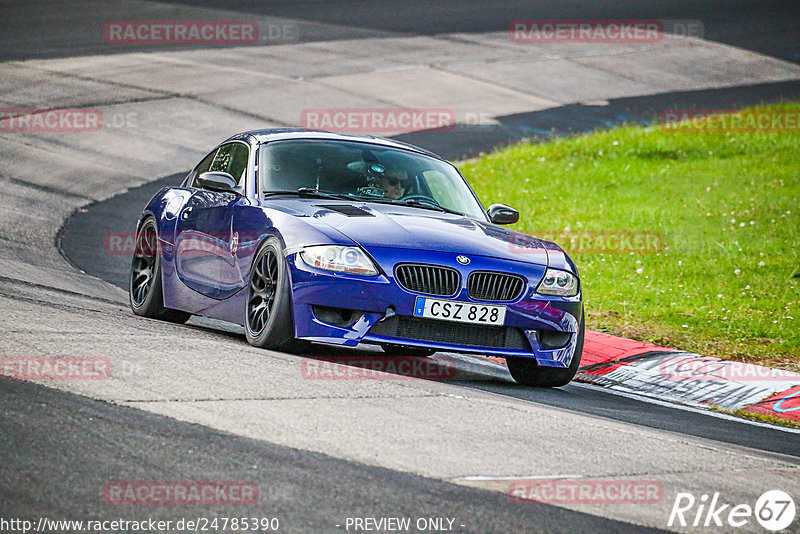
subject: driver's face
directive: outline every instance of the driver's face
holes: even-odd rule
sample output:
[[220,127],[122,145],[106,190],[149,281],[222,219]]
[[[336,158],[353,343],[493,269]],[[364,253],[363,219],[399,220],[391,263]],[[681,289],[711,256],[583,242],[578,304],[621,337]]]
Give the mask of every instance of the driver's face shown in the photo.
[[391,199],[399,199],[404,195],[407,187],[407,175],[402,172],[394,172],[382,177],[378,180],[378,187],[386,191],[385,197]]

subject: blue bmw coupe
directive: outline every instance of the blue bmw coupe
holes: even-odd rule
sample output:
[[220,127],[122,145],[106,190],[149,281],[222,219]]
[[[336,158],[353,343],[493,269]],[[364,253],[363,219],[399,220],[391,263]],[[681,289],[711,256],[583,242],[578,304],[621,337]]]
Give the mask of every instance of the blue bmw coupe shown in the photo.
[[504,357],[513,378],[522,384],[551,387],[567,384],[578,370],[583,346],[584,322],[580,282],[575,264],[558,245],[499,226],[517,222],[519,212],[498,203],[485,209],[456,167],[432,152],[393,140],[298,129],[271,129],[240,133],[223,142],[200,161],[179,186],[161,189],[146,205],[138,222],[129,289],[131,309],[138,315],[180,323],[197,314],[243,325],[250,345],[297,353],[313,342],[349,346],[365,343],[381,346],[395,354],[426,356],[438,351],[474,353]]

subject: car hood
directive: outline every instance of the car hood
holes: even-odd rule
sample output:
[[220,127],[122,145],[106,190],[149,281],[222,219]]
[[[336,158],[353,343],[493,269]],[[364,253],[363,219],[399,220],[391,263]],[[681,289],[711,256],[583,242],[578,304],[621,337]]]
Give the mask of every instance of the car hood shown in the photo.
[[373,247],[405,248],[452,253],[460,255],[477,255],[541,265],[547,265],[547,253],[544,242],[540,239],[493,224],[467,217],[419,208],[376,203],[346,202],[333,200],[305,199],[282,199],[269,202],[274,207],[281,207],[297,216],[305,216],[316,227],[324,226],[335,230],[366,249]]

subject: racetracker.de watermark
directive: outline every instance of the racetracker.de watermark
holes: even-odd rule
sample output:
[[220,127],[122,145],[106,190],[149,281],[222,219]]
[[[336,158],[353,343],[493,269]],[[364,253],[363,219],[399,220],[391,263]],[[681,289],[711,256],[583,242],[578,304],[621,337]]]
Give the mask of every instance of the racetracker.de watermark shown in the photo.
[[457,368],[455,360],[442,356],[438,356],[430,358],[398,356],[368,356],[360,357],[352,356],[303,359],[301,363],[301,377],[310,380],[399,380],[414,379],[439,380],[452,380],[456,378]]
[[112,368],[110,359],[106,357],[11,357],[5,356],[0,359],[0,378],[33,381],[73,380],[102,380],[110,378]]
[[456,115],[452,109],[432,108],[403,108],[399,109],[383,108],[311,108],[302,110],[300,123],[302,127],[312,129],[333,130],[346,133],[411,131],[425,130],[452,131],[456,125]]
[[508,495],[511,502],[522,503],[532,501],[551,504],[654,504],[659,503],[663,500],[664,492],[663,484],[659,481],[649,480],[625,480],[619,479],[585,480],[576,479],[564,480],[547,480],[517,480],[510,483]]
[[[187,232],[188,235],[181,235],[175,243],[165,243],[160,240],[156,242],[155,250],[151,250],[150,243],[143,241],[138,252],[148,255],[159,254],[166,252],[174,253],[184,257],[190,256],[227,255],[251,249],[259,243],[264,235],[260,233],[195,233]],[[136,252],[136,232],[116,231],[105,233],[103,241],[103,250],[110,255],[130,256]]]
[[509,25],[509,40],[520,43],[651,43],[662,41],[667,34],[704,38],[704,25],[698,20],[657,19],[637,20],[607,19],[600,20],[580,19],[535,19],[531,20],[514,20]]
[[257,23],[252,21],[206,20],[121,20],[108,22],[104,26],[104,41],[110,44],[223,44],[244,45],[257,43],[259,39],[259,28]]
[[113,481],[105,484],[103,491],[105,503],[112,505],[137,505],[150,506],[173,505],[250,505],[258,503],[259,489],[256,483],[237,481]]
[[571,253],[584,254],[651,254],[661,252],[665,246],[665,240],[662,233],[654,231],[563,231],[543,231],[535,230],[535,238],[522,234],[514,234],[509,241],[509,248],[513,253],[524,254],[535,254],[543,252],[535,246],[538,238],[554,242]]
[[800,384],[800,373],[787,370],[756,365],[742,362],[721,360],[715,358],[698,356],[679,357],[664,359],[658,366],[659,376],[667,380],[678,381],[725,382],[731,381],[740,382],[787,382],[796,381]]
[[0,112],[0,131],[7,132],[95,132],[105,128],[135,128],[137,124],[137,113],[128,111],[105,111],[94,108],[68,108],[47,110],[28,108],[2,108]]
[[666,132],[689,133],[800,133],[800,112],[796,111],[767,110],[763,111],[753,110],[743,110],[707,109],[701,110],[673,109],[664,111],[659,114],[659,121],[661,129]]

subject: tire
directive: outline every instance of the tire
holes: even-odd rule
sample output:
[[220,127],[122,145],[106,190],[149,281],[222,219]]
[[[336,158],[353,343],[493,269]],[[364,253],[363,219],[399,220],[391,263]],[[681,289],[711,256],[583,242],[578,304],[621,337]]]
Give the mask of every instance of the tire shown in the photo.
[[147,217],[142,224],[136,235],[135,248],[132,260],[129,281],[129,303],[134,314],[145,317],[177,323],[185,323],[192,315],[187,312],[165,308],[163,304],[163,292],[161,266],[161,256],[158,245],[158,233],[156,221],[153,217]]
[[276,238],[270,237],[263,244],[255,256],[251,269],[247,291],[245,315],[245,332],[248,343],[257,347],[286,352],[298,352],[308,348],[309,343],[294,338],[294,324],[291,300],[291,288],[285,260],[280,243]]
[[395,345],[385,344],[387,345],[380,345],[384,352],[392,356],[423,357],[428,357],[434,354],[437,351],[434,349],[429,349],[418,347],[414,347],[402,345]]
[[539,366],[534,358],[518,357],[510,357],[506,359],[508,370],[517,383],[537,387],[559,387],[568,384],[575,376],[579,368],[583,349],[585,328],[583,308],[582,309],[576,346],[571,363],[568,368],[558,368]]

